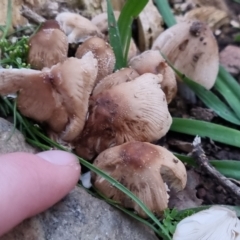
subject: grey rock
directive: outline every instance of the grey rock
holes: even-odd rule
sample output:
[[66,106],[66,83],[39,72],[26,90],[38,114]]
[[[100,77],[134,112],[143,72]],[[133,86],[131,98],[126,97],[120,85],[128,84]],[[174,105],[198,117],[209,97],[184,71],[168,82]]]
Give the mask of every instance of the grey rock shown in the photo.
[[109,205],[105,202],[89,195],[82,187],[76,187],[71,193],[60,202],[47,211],[39,215],[28,220],[26,220],[12,231],[1,238],[0,240],[157,240],[158,238],[145,226]]
[[25,142],[24,136],[23,136],[21,132],[16,129],[14,130],[13,124],[12,124],[8,121],[2,118],[0,118],[0,152],[1,154],[15,152],[20,152],[18,151],[34,153],[36,152],[36,149],[35,149]]

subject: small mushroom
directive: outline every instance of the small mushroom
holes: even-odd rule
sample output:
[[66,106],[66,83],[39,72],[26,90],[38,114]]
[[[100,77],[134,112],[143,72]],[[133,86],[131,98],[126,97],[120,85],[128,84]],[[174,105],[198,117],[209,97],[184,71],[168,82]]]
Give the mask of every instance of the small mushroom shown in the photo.
[[90,99],[89,116],[82,133],[74,144],[78,155],[88,160],[92,159],[98,154],[108,148],[131,141],[142,141],[151,142],[156,141],[165,135],[169,129],[172,122],[171,116],[169,112],[165,96],[159,85],[161,81],[161,75],[155,75],[150,73],[146,73],[129,82],[125,82],[111,88],[91,97]]
[[[94,165],[118,181],[127,188],[134,194],[154,213],[161,216],[163,212],[168,206],[168,200],[169,196],[167,192],[168,188],[173,189],[177,192],[184,189],[186,185],[187,177],[186,170],[184,164],[165,148],[145,142],[131,142],[110,148],[101,153],[94,161]],[[133,208],[141,217],[147,217],[144,211],[140,208],[138,204],[131,200],[127,195],[110,184],[107,180],[102,177],[92,173],[93,179],[93,185],[102,193],[107,197],[118,202],[127,208]]]
[[96,81],[96,83],[98,82],[105,77],[113,72],[116,60],[115,57],[114,53],[111,47],[107,42],[100,38],[96,37],[91,37],[85,41],[78,47],[76,52],[75,57],[80,58],[86,53],[90,51],[94,54],[95,57],[98,61],[98,73]]
[[18,108],[22,114],[41,123],[45,123],[49,126],[50,130],[59,135],[59,138],[65,141],[71,141],[78,136],[81,132],[85,123],[88,107],[88,100],[93,88],[97,73],[97,61],[91,52],[88,52],[82,59],[70,58],[63,62],[53,66],[50,70],[46,68],[42,71],[27,69],[0,69],[0,95],[7,95],[13,93],[18,93],[17,104]]
[[103,35],[97,27],[97,26],[92,23],[91,21],[84,17],[78,14],[69,12],[61,12],[63,13],[59,13],[56,17],[56,20],[59,24],[61,28],[67,36],[68,40],[68,43],[79,43],[83,42],[90,37],[95,36],[99,36],[97,37],[103,38]]
[[188,77],[205,87],[207,89],[212,88],[215,82],[218,72],[219,63],[218,46],[215,38],[212,32],[209,27],[205,24],[199,21],[184,21],[173,26],[165,31],[161,34],[159,36],[154,43],[152,49],[154,50],[158,50],[167,57],[167,58],[173,65],[177,69]]
[[104,78],[98,83],[94,89],[92,94],[93,96],[98,94],[103,91],[109,89],[114,86],[121,84],[121,83],[130,81],[134,79],[140,75],[133,69],[127,68],[123,68],[109,75]]
[[53,20],[48,20],[44,22],[36,34],[35,34],[30,38],[29,43],[28,63],[30,64],[33,69],[41,70],[45,67],[50,67],[54,65],[67,59],[68,47],[68,43],[67,38],[63,31],[61,30],[57,21]]
[[161,87],[165,94],[167,99],[167,102],[170,103],[175,96],[177,92],[177,84],[174,72],[171,67],[167,64],[165,60],[161,55],[159,51],[155,50],[148,50],[135,57],[131,59],[128,65],[132,68],[136,70],[140,75],[145,73],[162,74],[163,76],[161,84]]

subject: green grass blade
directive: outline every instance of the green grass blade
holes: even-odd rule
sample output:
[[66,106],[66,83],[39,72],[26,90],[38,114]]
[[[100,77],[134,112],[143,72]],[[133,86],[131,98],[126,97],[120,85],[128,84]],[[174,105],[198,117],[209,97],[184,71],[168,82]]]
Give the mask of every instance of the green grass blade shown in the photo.
[[[19,123],[21,123],[24,127],[25,129],[32,138],[37,141],[37,139],[33,133],[31,132],[29,126],[30,128],[30,124],[29,124],[27,120],[26,122],[26,118],[22,117],[20,113],[17,110],[16,113],[16,117]],[[4,98],[3,99],[4,101],[7,106],[14,112],[14,107],[10,101],[8,100],[10,99]]]
[[13,110],[13,127],[9,136],[6,141],[7,142],[9,141],[15,132],[17,124],[17,97],[14,101]]
[[[240,161],[234,160],[209,160],[210,164],[216,168],[220,173],[229,178],[234,178],[232,179],[240,180]],[[175,153],[173,154],[183,162],[195,167],[196,165],[196,164],[193,158],[182,154],[180,154]]]
[[218,91],[225,99],[234,111],[239,119],[240,119],[240,107],[239,109],[240,101],[240,95],[239,97],[240,89],[240,85],[237,80],[233,78],[231,74],[226,71],[224,67],[220,65],[219,70],[219,72],[217,80],[215,86],[214,86]]
[[[177,213],[179,214],[177,215],[184,214],[185,211],[194,211],[196,213],[200,211],[205,210],[211,207],[212,207],[212,205],[202,205],[202,206],[194,208],[192,208],[181,210]],[[240,208],[239,206],[223,205],[217,205],[215,204],[214,206],[220,206],[228,208],[231,210],[236,212],[238,218],[239,216],[240,218]]]
[[5,110],[4,106],[0,105],[0,111],[6,118],[7,114],[6,109]]
[[169,4],[168,0],[155,0],[155,2],[160,13],[163,18],[164,21],[168,27],[170,27],[176,24],[176,21],[174,16],[169,5]]
[[172,153],[183,162],[189,165],[190,166],[196,167],[197,166],[193,158],[185,155],[184,154]]
[[219,77],[217,77],[216,84],[215,82],[214,88],[223,96],[225,100],[233,110],[240,121],[240,100],[239,95],[240,94],[236,95],[234,93],[227,82],[223,79]]
[[232,179],[240,180],[240,161],[228,160],[211,160],[210,163],[221,173],[225,176],[229,178],[234,178]]
[[3,97],[0,96],[0,112],[6,117],[7,117],[10,111],[9,112],[9,108],[5,103],[4,105],[4,101]]
[[114,52],[116,60],[115,69],[116,70],[125,67],[125,65],[123,53],[123,49],[121,41],[121,37],[119,31],[118,25],[115,18],[110,0],[107,0],[107,8],[108,20],[109,36],[109,40]]
[[201,137],[208,137],[217,142],[223,143],[229,145],[237,147],[240,147],[240,131],[230,128],[226,127],[216,124],[197,120],[189,119],[173,118],[173,122],[170,129],[172,131],[191,135],[195,136],[197,135]]
[[240,90],[240,85],[237,81],[237,80],[233,78],[231,74],[226,71],[224,67],[220,65],[219,68],[219,77],[223,80],[224,80],[225,83],[228,84],[229,87],[233,93],[237,96],[239,96]]
[[1,39],[5,39],[7,35],[10,28],[10,27],[12,20],[12,0],[8,0],[7,10],[7,14],[6,25],[4,28],[3,34],[1,38]]
[[118,26],[121,39],[122,47],[123,47],[124,59],[126,65],[127,63],[127,59],[130,42],[132,34],[132,28],[131,30],[133,20],[137,17],[144,8],[148,2],[148,0],[127,0],[122,9],[118,21]]
[[204,88],[204,87],[185,76],[172,66],[173,69],[176,73],[182,80],[182,81],[190,87],[201,100],[205,105],[211,109],[219,116],[227,121],[228,121],[237,125],[240,125],[240,121],[232,110],[223,102],[212,92]]
[[51,147],[48,146],[37,141],[27,138],[26,137],[26,141],[33,146],[34,146],[42,150],[47,151],[47,150],[51,150]]

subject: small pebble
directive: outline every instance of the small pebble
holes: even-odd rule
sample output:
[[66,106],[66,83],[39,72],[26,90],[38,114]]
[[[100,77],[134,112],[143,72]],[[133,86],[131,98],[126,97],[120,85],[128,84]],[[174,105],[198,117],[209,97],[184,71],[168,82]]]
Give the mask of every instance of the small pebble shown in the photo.
[[240,28],[240,26],[238,22],[234,20],[231,20],[230,24],[234,27],[236,28]]

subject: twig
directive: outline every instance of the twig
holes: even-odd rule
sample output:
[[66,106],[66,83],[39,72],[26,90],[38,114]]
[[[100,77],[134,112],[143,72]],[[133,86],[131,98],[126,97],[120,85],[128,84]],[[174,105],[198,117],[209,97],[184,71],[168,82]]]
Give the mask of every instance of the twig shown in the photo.
[[41,16],[33,11],[29,8],[27,6],[23,5],[21,11],[22,15],[30,21],[31,21],[37,24],[40,24],[46,21],[46,19]]
[[205,153],[201,146],[201,141],[199,137],[196,137],[193,143],[193,150],[191,154],[192,156],[195,160],[197,164],[201,169],[202,171],[207,173],[212,177],[217,180],[219,184],[223,187],[230,193],[237,197],[239,200],[240,198],[240,188],[235,184],[228,179],[219,172],[212,166],[209,163],[209,161],[205,154]]

